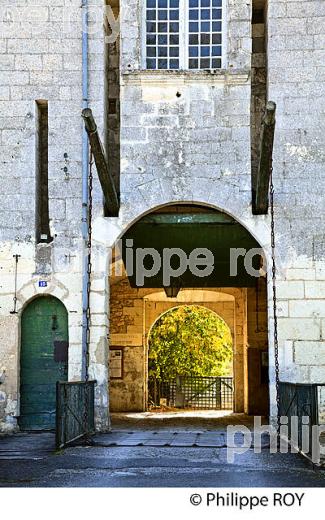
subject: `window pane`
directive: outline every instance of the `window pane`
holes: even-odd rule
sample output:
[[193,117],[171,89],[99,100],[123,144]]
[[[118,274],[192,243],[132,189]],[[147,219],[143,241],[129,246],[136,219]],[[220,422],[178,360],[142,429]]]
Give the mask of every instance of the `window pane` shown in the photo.
[[179,35],[175,34],[171,34],[169,38],[169,41],[170,45],[179,45]]
[[221,44],[222,40],[222,35],[220,34],[213,34],[212,37],[212,43],[215,44]]
[[215,56],[221,56],[222,52],[221,51],[221,46],[216,46],[212,47],[212,55]]
[[221,59],[212,59],[212,67],[213,69],[220,68],[221,68]]
[[169,31],[172,33],[179,33],[179,23],[170,23],[169,26]]
[[154,59],[147,59],[146,61],[147,69],[154,69],[158,68],[156,66],[156,60]]
[[189,68],[192,69],[198,69],[198,59],[190,59],[189,62]]
[[170,69],[179,69],[179,60],[177,59],[171,59],[170,62]]
[[158,35],[158,45],[167,45],[168,43],[168,38],[167,34],[165,35]]
[[210,34],[201,34],[201,44],[210,44]]
[[201,12],[201,19],[204,20],[210,20],[211,16],[210,14],[210,10],[208,9],[202,9]]
[[199,18],[199,12],[198,10],[190,9],[189,14],[189,19],[192,20],[198,20]]
[[152,33],[156,32],[156,30],[157,24],[155,23],[149,22],[151,23],[147,23],[147,31],[148,33]]
[[156,11],[154,10],[147,10],[147,20],[156,20]]
[[168,51],[167,47],[158,47],[158,56],[161,57],[167,57],[168,55]]
[[215,20],[220,20],[221,18],[221,9],[213,9],[212,12],[212,18]]
[[177,47],[171,47],[170,50],[170,56],[173,57],[179,57],[179,48]]
[[199,38],[198,34],[190,34],[189,39],[190,46],[191,45],[195,45],[199,43]]
[[167,58],[168,54],[167,49],[167,47],[158,47],[158,56],[160,56],[162,58]]
[[[147,34],[147,45],[156,45],[156,35],[152,34]],[[217,43],[216,41],[215,43]]]
[[180,0],[146,0],[146,21],[147,25],[146,48],[146,64],[148,69],[166,69],[171,68],[175,69],[179,68],[179,57],[180,53],[179,46],[179,26],[180,14],[179,10]]
[[158,23],[158,32],[161,33],[167,33],[168,31],[168,24],[166,23]]
[[166,59],[159,59],[158,62],[158,68],[161,69],[167,69],[168,64],[168,60]]
[[158,13],[158,20],[160,21],[164,21],[168,19],[168,11],[166,10],[159,10]]
[[198,57],[199,48],[196,46],[190,46],[189,49],[189,56],[192,57]]
[[189,50],[189,69],[206,69],[221,68],[222,45],[222,0],[189,0],[189,22],[188,26],[189,36],[188,40]]
[[156,47],[147,47],[147,57],[156,57]]
[[204,32],[210,32],[211,28],[211,23],[209,22],[201,22],[201,31]]
[[196,22],[190,22],[189,27],[190,34],[192,32],[198,32],[199,30],[199,24]]
[[200,69],[210,69],[211,67],[210,63],[210,59],[209,58],[205,59],[205,58],[200,60]]
[[221,21],[219,22],[213,22],[212,25],[212,31],[215,32],[221,32],[222,26]]

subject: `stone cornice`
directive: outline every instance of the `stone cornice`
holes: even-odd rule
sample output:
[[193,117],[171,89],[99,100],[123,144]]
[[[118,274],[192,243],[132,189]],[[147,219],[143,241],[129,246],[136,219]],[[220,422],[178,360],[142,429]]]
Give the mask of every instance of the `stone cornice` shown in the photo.
[[191,71],[163,71],[141,70],[134,71],[126,71],[121,74],[122,85],[129,85],[150,84],[154,85],[175,84],[204,83],[208,85],[211,85],[219,83],[231,85],[240,85],[247,84],[250,80],[250,72],[245,70],[235,70],[199,71],[195,72]]

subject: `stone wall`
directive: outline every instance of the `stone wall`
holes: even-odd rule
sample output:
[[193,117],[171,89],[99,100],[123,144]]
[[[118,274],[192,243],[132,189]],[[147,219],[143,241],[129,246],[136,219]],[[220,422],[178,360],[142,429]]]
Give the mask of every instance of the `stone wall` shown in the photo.
[[[121,36],[121,150],[122,160],[121,191],[124,210],[134,215],[134,202],[149,207],[175,200],[209,201],[236,213],[241,212],[250,202],[250,99],[251,35],[250,8],[244,0],[237,1],[229,0],[227,12],[227,31],[228,37],[227,70],[210,72],[159,71],[142,71],[142,55],[140,34],[142,1],[137,0],[122,1],[121,22],[127,29]],[[221,195],[216,199],[216,192]]]
[[[11,431],[16,428],[16,418],[19,414],[19,371],[20,321],[22,310],[31,298],[46,293],[56,296],[66,305],[69,315],[69,379],[80,379],[82,301],[81,297],[83,245],[81,234],[81,164],[82,152],[81,11],[80,2],[76,0],[43,1],[34,11],[39,2],[18,0],[0,8],[0,145],[2,200],[0,214],[0,299],[1,344],[0,349],[0,430]],[[50,225],[53,242],[49,245],[35,244],[35,185],[36,100],[48,100],[49,114],[49,203]],[[99,427],[107,427],[107,358],[105,354],[107,330],[107,312],[104,305],[94,316],[91,352],[91,373],[98,380],[97,401],[97,420]],[[103,122],[103,67],[103,33],[89,35],[89,65],[91,76],[89,100],[101,129]],[[17,285],[17,314],[10,314],[14,304],[14,254],[19,254]],[[102,279],[100,268],[94,276],[94,298],[99,299],[105,290],[105,284],[97,289]],[[95,186],[96,213],[102,215],[101,195],[96,181]],[[39,280],[47,282],[47,288],[39,288]],[[13,23],[2,23],[7,15]],[[102,6],[101,1],[94,1],[94,5]]]
[[282,376],[284,380],[295,382],[325,382],[325,346],[324,342],[325,292],[325,241],[324,226],[325,222],[324,199],[325,180],[324,173],[325,156],[324,145],[325,120],[323,115],[325,107],[324,94],[324,75],[325,47],[324,43],[325,3],[319,0],[306,1],[300,0],[269,0],[268,19],[268,97],[277,103],[277,117],[274,156],[274,171],[279,278],[278,295],[280,302],[279,335],[280,339]]

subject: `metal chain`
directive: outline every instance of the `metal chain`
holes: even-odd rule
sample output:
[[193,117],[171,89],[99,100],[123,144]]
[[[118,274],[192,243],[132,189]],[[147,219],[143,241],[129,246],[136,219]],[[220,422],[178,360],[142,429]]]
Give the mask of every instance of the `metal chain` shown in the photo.
[[255,319],[256,323],[255,332],[257,333],[261,332],[259,325],[259,277],[256,278],[255,293]]
[[87,322],[86,329],[86,367],[85,374],[86,372],[85,380],[88,381],[89,377],[89,357],[90,335],[90,321],[91,317],[90,304],[91,282],[92,268],[92,210],[93,202],[92,198],[93,184],[93,175],[92,171],[93,163],[93,155],[90,149],[89,162],[88,192],[88,236],[87,247],[88,251],[87,266],[88,279],[87,286],[87,299],[86,318]]
[[275,231],[275,225],[274,198],[274,193],[275,193],[273,181],[273,167],[271,168],[270,191],[270,199],[271,221],[271,239],[272,261],[272,276],[273,298],[273,308],[274,330],[274,348],[275,368],[276,390],[277,416],[277,427],[278,435],[280,435],[280,429],[281,425],[280,418],[280,389],[279,360],[279,351],[278,332],[277,309],[277,301],[276,278],[276,254]]
[[87,222],[88,226],[88,236],[87,247],[88,251],[87,266],[88,279],[87,286],[87,290],[86,327],[86,356],[85,379],[84,391],[85,393],[84,400],[85,404],[84,413],[84,429],[85,439],[88,444],[93,444],[89,435],[88,420],[89,416],[88,412],[89,406],[89,385],[87,385],[89,378],[89,360],[90,338],[90,321],[91,317],[90,302],[91,285],[92,265],[92,211],[93,201],[92,197],[93,185],[93,175],[92,171],[93,163],[93,156],[90,148],[89,157],[89,165],[88,188],[88,218]]

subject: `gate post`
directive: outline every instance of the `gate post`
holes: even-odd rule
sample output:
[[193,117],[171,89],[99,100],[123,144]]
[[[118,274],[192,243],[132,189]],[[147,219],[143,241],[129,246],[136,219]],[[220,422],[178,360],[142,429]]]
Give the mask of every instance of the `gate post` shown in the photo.
[[176,376],[176,383],[175,402],[175,407],[178,408],[184,408],[185,404],[185,396],[183,391],[182,393],[182,380],[181,376]]

